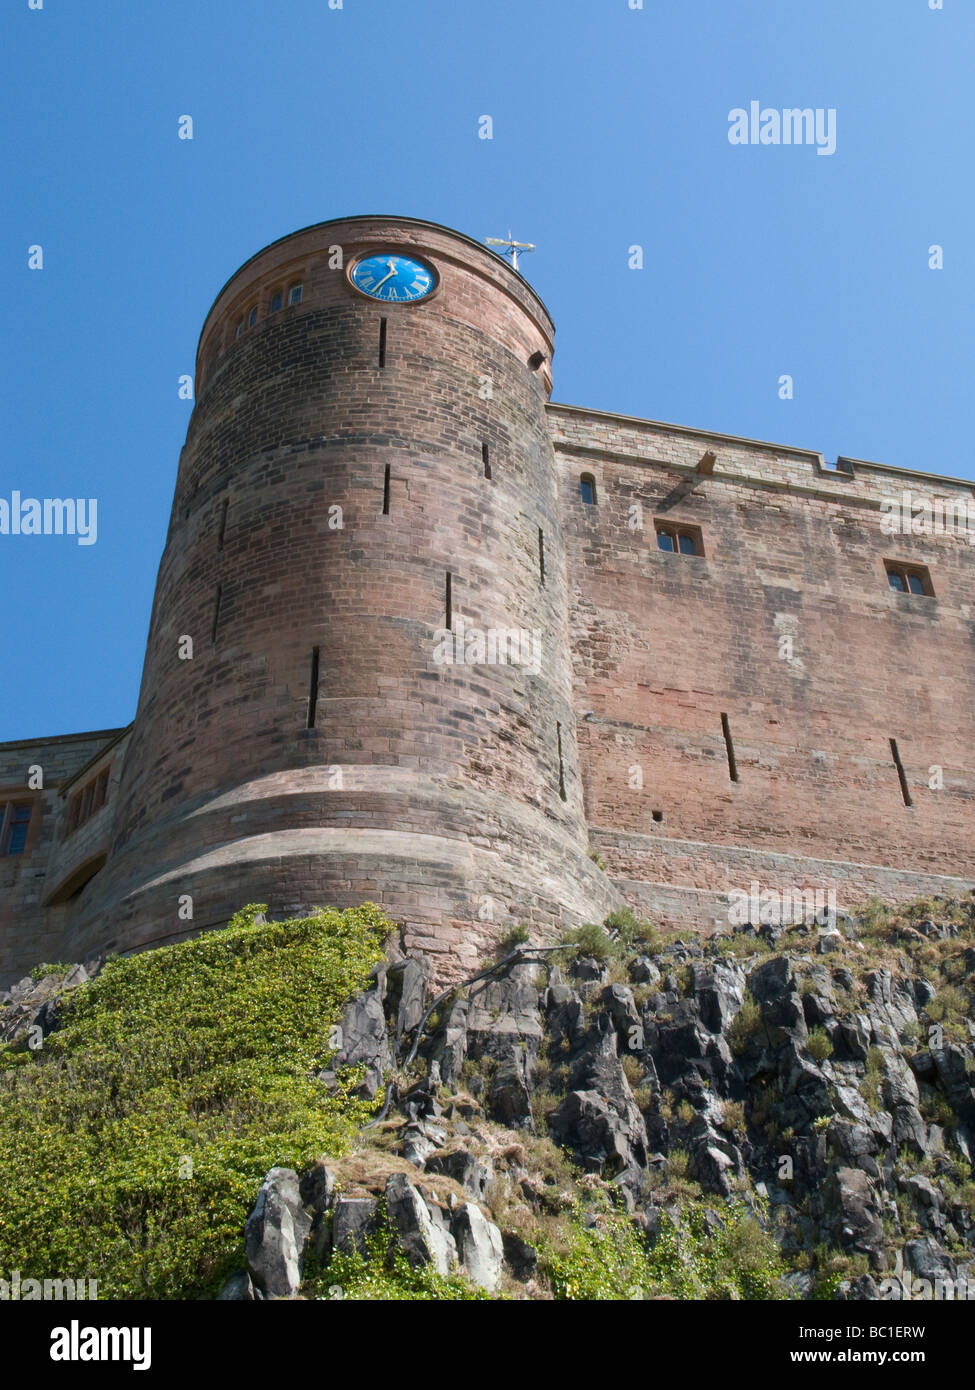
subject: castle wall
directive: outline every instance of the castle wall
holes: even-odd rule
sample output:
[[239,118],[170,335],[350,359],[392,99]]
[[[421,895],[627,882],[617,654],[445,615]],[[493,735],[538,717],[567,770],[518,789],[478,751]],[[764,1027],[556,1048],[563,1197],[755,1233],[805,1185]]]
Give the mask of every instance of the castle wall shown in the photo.
[[[572,590],[571,621],[583,778],[594,839],[619,885],[661,884],[668,918],[694,917],[701,904],[693,895],[746,887],[756,875],[754,852],[767,852],[757,879],[765,886],[833,886],[842,908],[865,897],[965,889],[975,881],[975,780],[970,752],[975,737],[972,552],[964,537],[884,535],[880,502],[903,491],[967,502],[971,485],[853,462],[848,473],[825,469],[818,455],[553,405],[550,415],[559,461]],[[704,557],[660,551],[654,524],[656,518],[700,528]],[[883,564],[888,558],[929,568],[935,596],[894,593]],[[598,506],[581,502],[578,477],[585,471],[596,479]],[[889,740],[896,742],[912,804],[907,806]],[[731,778],[722,714],[726,715],[739,779]],[[684,912],[669,891],[682,884],[689,890]],[[707,450],[715,459],[711,474],[694,471]],[[648,905],[654,894],[630,886],[627,895]]]
[[[274,916],[374,900],[405,928],[408,945],[434,956],[439,979],[461,975],[517,922],[546,932],[601,918],[625,901],[667,926],[704,929],[727,924],[732,894],[751,889],[834,893],[838,905],[963,891],[975,883],[974,555],[965,535],[885,535],[881,506],[904,491],[969,505],[970,483],[848,459],[829,469],[816,453],[550,403],[553,326],[537,295],[501,259],[457,232],[413,219],[372,217],[319,224],[266,247],[231,277],[206,317],[198,350],[196,392],[157,583],[138,709],[132,729],[0,745],[0,800],[23,796],[28,765],[44,766],[25,853],[0,857],[0,987],[43,958],[75,958],[160,945],[223,923],[246,901],[267,902]],[[416,305],[376,303],[352,288],[345,272],[358,255],[385,248],[421,256],[440,274],[438,292]],[[103,768],[111,768],[108,800],[79,826],[69,823],[70,799]],[[934,594],[894,593],[885,562],[926,568]],[[656,522],[692,530],[704,553],[683,556],[657,549]],[[512,663],[475,649],[477,637],[524,634]],[[581,476],[593,479],[595,506],[581,496]],[[449,635],[455,664],[440,661]]]

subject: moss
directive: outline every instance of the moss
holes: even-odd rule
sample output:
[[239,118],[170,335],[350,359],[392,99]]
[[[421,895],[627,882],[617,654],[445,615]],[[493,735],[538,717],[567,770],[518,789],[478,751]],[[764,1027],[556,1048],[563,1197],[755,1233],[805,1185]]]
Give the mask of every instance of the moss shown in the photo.
[[74,967],[73,963],[57,962],[55,963],[43,963],[36,966],[29,972],[30,978],[36,982],[48,976],[62,977],[68,974]]
[[314,1076],[331,1058],[329,1036],[346,1000],[365,986],[391,926],[378,909],[369,904],[344,912],[325,910],[309,918],[256,926],[257,904],[241,910],[226,929],[106,965],[98,978],[79,987],[63,1004],[62,1025],[35,1054],[0,1048],[0,1181],[5,1195],[0,1220],[0,1276],[18,1268],[24,1277],[97,1277],[101,1297],[167,1299],[212,1296],[228,1272],[242,1263],[242,1226],[264,1174],[275,1165],[300,1168],[348,1148],[370,1111],[349,1095],[353,1075],[333,1095]]

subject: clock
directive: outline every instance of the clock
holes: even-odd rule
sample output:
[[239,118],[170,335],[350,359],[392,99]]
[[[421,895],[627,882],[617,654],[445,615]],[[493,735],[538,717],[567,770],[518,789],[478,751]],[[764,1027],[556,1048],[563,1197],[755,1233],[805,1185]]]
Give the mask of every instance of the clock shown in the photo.
[[428,297],[437,286],[437,273],[424,262],[412,257],[382,250],[362,257],[351,266],[349,276],[352,284],[366,296],[388,303],[415,303]]

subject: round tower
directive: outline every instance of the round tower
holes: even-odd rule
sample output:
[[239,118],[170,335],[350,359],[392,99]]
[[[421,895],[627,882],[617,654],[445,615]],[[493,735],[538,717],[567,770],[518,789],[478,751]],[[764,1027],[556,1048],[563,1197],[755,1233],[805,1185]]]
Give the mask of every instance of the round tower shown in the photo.
[[516,922],[562,927],[600,918],[619,900],[588,855],[572,706],[565,559],[557,511],[555,461],[546,421],[554,327],[540,299],[506,261],[462,234],[416,219],[369,216],[325,222],[278,240],[248,261],[225,285],[205,320],[198,350],[196,401],[179,467],[168,537],[159,569],[138,710],[119,788],[111,853],[72,932],[79,952],[156,945],[223,922],[244,902],[267,901],[273,916],[372,899],[402,924],[412,948],[436,954],[437,973],[447,978],[478,962],[489,944]]

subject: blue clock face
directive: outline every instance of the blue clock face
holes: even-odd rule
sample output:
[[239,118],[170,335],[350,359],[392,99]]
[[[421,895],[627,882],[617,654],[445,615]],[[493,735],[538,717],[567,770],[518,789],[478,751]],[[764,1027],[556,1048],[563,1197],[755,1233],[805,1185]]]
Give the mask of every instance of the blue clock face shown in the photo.
[[414,258],[392,253],[380,252],[365,257],[356,262],[351,271],[351,280],[358,289],[373,298],[386,302],[416,302],[428,296],[435,289],[436,279],[433,270],[424,263]]

